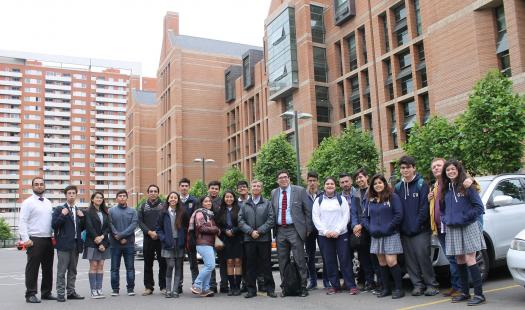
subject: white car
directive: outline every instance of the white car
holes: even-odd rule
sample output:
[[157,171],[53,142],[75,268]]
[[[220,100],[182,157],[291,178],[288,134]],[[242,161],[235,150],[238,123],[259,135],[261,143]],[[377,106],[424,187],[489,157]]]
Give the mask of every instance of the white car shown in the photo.
[[518,233],[515,237],[511,243],[510,248],[507,253],[507,265],[515,281],[521,286],[525,286],[525,229]]

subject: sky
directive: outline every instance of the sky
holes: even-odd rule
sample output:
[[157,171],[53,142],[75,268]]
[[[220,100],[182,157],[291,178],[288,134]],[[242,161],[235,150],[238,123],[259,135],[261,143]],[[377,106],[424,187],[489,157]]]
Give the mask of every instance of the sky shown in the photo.
[[0,0],[0,50],[16,51],[93,58],[98,58],[137,62],[141,63],[143,76],[156,76],[157,69],[162,41],[163,19],[167,11],[179,12],[180,34],[235,42],[261,46],[264,33],[264,20],[267,16],[271,0]]

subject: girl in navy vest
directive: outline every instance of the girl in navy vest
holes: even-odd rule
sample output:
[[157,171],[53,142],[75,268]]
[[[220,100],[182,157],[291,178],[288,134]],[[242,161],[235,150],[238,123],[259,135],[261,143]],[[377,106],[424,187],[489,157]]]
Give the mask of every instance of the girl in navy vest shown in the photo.
[[[368,197],[363,207],[364,211],[363,224],[371,236],[371,244],[370,253],[376,254],[379,262],[383,291],[376,296],[380,298],[392,295],[393,299],[403,298],[404,294],[402,287],[402,273],[397,261],[397,255],[403,253],[399,231],[399,227],[403,217],[403,211],[399,196],[395,194],[384,176],[380,174],[377,174],[372,177],[368,192]],[[390,273],[394,281],[394,291],[391,290],[390,281]]]
[[[478,221],[479,217],[484,213],[484,207],[478,192],[472,187],[465,189],[463,183],[467,176],[460,162],[456,160],[449,160],[444,165],[442,174],[443,188],[441,195],[440,209],[442,222],[446,225],[445,252],[448,255],[455,255],[460,279],[460,285],[462,294],[451,299],[453,303],[460,302],[468,300],[468,305],[478,305],[485,302],[485,298],[483,294],[481,274],[476,261],[476,252],[487,248],[486,247],[480,223]],[[470,299],[469,286],[469,273],[472,280],[475,295]]]
[[166,259],[167,264],[166,277],[166,298],[179,297],[177,291],[182,277],[185,242],[185,235],[189,221],[189,216],[182,205],[179,194],[175,192],[171,192],[167,197],[167,201],[159,215],[157,228],[156,231],[162,246],[161,256]]

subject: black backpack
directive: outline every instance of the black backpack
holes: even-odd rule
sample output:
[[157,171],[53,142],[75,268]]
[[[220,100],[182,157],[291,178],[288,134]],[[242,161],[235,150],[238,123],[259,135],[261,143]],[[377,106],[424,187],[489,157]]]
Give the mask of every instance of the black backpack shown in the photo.
[[296,263],[292,255],[290,260],[284,267],[283,275],[282,286],[283,293],[287,296],[299,296],[301,293],[301,277]]

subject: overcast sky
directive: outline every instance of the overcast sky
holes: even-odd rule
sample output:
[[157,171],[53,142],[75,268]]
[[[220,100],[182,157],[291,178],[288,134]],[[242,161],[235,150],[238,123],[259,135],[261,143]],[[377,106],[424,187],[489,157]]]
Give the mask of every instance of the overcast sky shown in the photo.
[[167,11],[179,12],[180,24],[180,34],[216,39],[261,46],[264,33],[264,19],[266,18],[271,0],[0,0],[0,49],[81,57],[100,58],[140,62],[142,66],[142,75],[155,77],[161,48],[163,18]]

